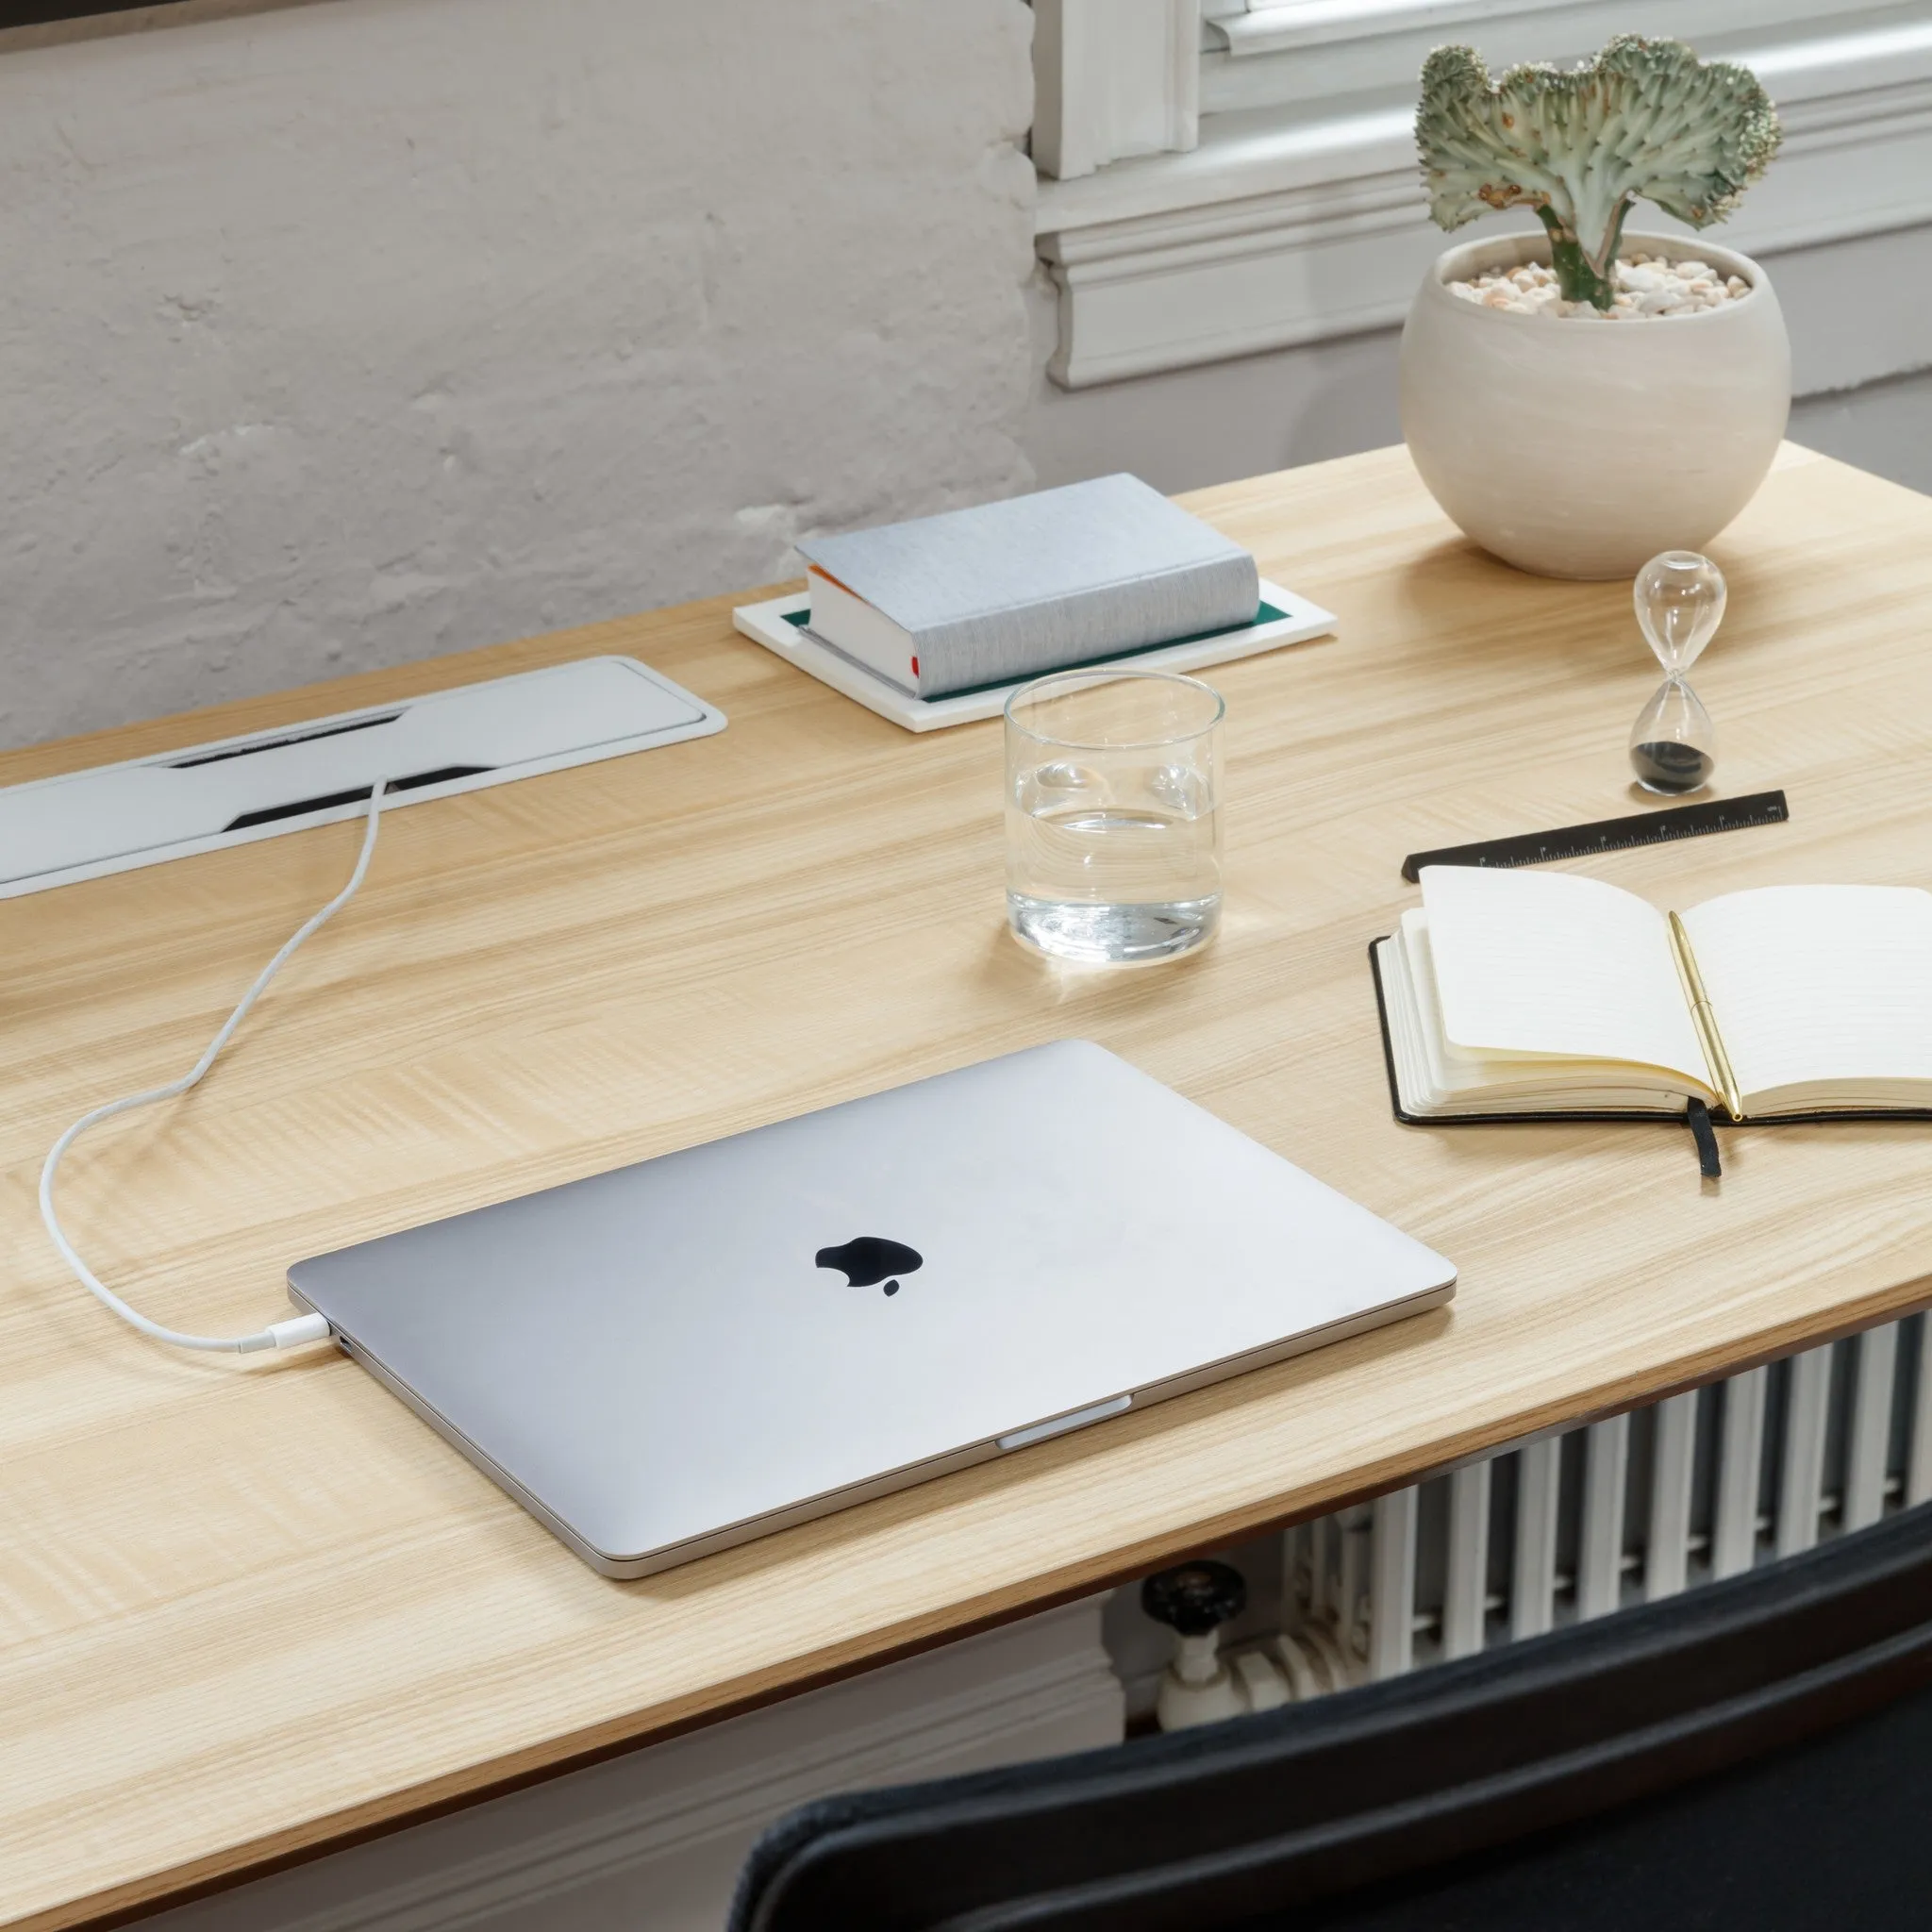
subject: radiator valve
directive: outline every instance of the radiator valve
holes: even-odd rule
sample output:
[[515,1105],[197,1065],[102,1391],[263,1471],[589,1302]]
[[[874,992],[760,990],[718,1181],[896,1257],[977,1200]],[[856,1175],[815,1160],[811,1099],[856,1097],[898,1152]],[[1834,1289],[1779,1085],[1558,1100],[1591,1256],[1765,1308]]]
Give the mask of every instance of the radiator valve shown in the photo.
[[1233,1670],[1220,1653],[1219,1630],[1244,1608],[1247,1586],[1240,1572],[1226,1563],[1204,1559],[1180,1565],[1148,1577],[1142,1584],[1141,1604],[1146,1615],[1174,1630],[1174,1653],[1159,1682],[1156,1715],[1161,1729],[1171,1731],[1209,1723],[1284,1704],[1291,1694],[1284,1674],[1260,1653],[1245,1652],[1235,1658]]

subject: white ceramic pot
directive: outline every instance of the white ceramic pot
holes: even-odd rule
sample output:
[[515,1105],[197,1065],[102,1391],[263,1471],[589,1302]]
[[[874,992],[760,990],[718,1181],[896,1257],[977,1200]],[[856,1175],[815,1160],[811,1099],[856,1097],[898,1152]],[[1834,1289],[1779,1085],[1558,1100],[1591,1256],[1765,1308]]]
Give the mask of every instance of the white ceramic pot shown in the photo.
[[1405,326],[1401,351],[1401,411],[1405,437],[1424,481],[1443,508],[1474,541],[1513,565],[1541,575],[1587,580],[1631,576],[1650,557],[1670,548],[1701,549],[1744,508],[1767,472],[1786,427],[1790,399],[1790,344],[1775,294],[1764,271],[1749,258],[1699,239],[1626,234],[1623,249],[1702,261],[1752,284],[1750,296],[1698,314],[1628,323],[1547,318],[1485,308],[1449,292],[1448,282],[1550,258],[1546,237],[1511,233],[1447,250],[1422,283]]

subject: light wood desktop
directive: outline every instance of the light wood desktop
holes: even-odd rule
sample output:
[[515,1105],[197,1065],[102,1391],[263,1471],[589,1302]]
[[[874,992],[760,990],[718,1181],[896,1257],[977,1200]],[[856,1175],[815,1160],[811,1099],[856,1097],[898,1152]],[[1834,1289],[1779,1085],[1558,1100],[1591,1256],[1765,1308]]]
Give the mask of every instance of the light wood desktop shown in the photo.
[[[322,1348],[291,1359],[182,1357],[125,1331],[63,1277],[37,1221],[33,1188],[48,1142],[87,1105],[181,1072],[261,961],[345,875],[358,828],[332,826],[1,904],[5,1281],[0,1286],[0,1924],[73,1925],[771,1697],[1398,1482],[1538,1427],[1620,1406],[1932,1299],[1932,1126],[1790,1126],[1726,1132],[1723,1183],[1700,1185],[1689,1134],[1671,1124],[1404,1128],[1391,1118],[1365,949],[1415,897],[1397,872],[1406,852],[1634,810],[1623,741],[1657,676],[1622,584],[1571,585],[1518,575],[1457,538],[1396,450],[1227,487],[1190,499],[1277,578],[1341,612],[1344,635],[1212,673],[1228,700],[1227,914],[1222,937],[1191,962],[1114,976],[1057,973],[1004,935],[998,724],[912,738],[733,636],[725,598],[8,756],[5,783],[601,651],[636,654],[726,709],[723,736],[393,813],[361,898],[284,974],[205,1089],[80,1148],[63,1180],[65,1215],[92,1260],[146,1311],[183,1326],[233,1333],[281,1315],[291,1258],[1054,1037],[1091,1035],[1439,1248],[1462,1268],[1453,1307],[643,1582],[593,1574],[358,1368]],[[1774,880],[1932,882],[1932,501],[1792,448],[1715,553],[1731,576],[1730,613],[1696,680],[1722,731],[1721,790],[1788,789],[1790,824],[1605,858],[1588,868],[1672,905]]]

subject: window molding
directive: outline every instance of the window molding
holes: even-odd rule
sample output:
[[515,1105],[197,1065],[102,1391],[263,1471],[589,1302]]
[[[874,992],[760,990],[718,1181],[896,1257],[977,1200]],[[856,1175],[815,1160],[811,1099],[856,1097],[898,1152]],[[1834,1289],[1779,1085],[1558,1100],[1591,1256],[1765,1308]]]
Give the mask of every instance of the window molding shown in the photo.
[[1316,103],[1371,88],[1408,92],[1430,49],[1447,40],[1474,39],[1493,68],[1524,60],[1574,61],[1622,32],[1674,36],[1713,54],[1745,40],[1759,45],[1787,36],[1822,33],[1833,21],[1867,19],[1887,0],[1207,0],[1200,103],[1204,113]]
[[1058,179],[1076,179],[1123,158],[1191,149],[1196,140],[1200,77],[1201,0],[1034,0],[1036,106],[1032,148],[1039,173]]
[[[1389,326],[1401,322],[1421,274],[1448,242],[1426,219],[1415,160],[1408,103],[1317,115],[1277,111],[1203,116],[1193,150],[1117,162],[1078,180],[1041,181],[1036,222],[1039,248],[1059,294],[1059,342],[1048,369],[1055,383],[1074,389]],[[1868,25],[1792,36],[1729,55],[1757,70],[1779,103],[1788,136],[1778,161],[1721,235],[1743,251],[1770,253],[1932,222],[1932,4]],[[1676,226],[1646,208],[1647,223]]]
[[1435,31],[1473,21],[1491,22],[1507,15],[1552,10],[1553,0],[1209,0],[1207,9],[1210,41],[1239,58],[1424,29]]

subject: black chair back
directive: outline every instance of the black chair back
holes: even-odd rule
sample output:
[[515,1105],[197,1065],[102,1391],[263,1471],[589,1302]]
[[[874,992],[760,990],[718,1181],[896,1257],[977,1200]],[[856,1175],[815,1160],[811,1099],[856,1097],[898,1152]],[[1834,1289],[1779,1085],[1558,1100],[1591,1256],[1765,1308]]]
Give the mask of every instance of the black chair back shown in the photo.
[[[1484,1931],[1578,1932],[1587,1925],[1766,1924],[1765,1918],[1641,1916],[1641,1883],[1668,1884],[1671,1856],[1644,1854],[1686,1805],[1712,1807],[1707,1870],[1757,1878],[1772,1903],[1804,1907],[1804,1879],[1774,1875],[1790,1833],[1739,1863],[1744,1841],[1797,1790],[1805,1818],[1840,1817],[1840,1838],[1878,1816],[1903,1779],[1900,1842],[1875,1850],[1884,1895],[1900,1895],[1915,1916],[1872,1917],[1772,1918],[1770,1924],[1932,1927],[1932,1817],[1917,1822],[1932,1775],[1932,1505],[1796,1557],[1666,1601],[1300,1707],[1081,1756],[813,1803],[773,1825],[747,1860],[730,1919],[731,1932],[1192,1932],[1246,1925],[1460,1926],[1457,1888]],[[1835,1749],[1797,1745],[1874,1711],[1887,1716]],[[1754,1803],[1708,1782],[1743,1769],[1765,1774]],[[1833,1900],[1837,1875],[1813,1872],[1810,1901]],[[1576,1891],[1577,1860],[1602,1868],[1590,1897]]]

